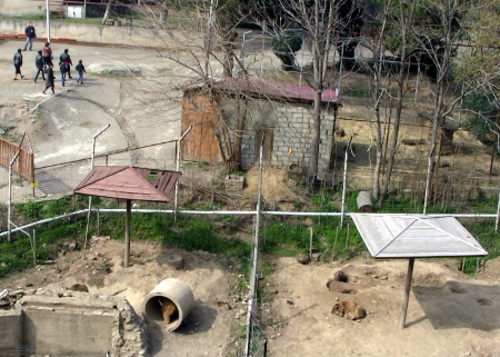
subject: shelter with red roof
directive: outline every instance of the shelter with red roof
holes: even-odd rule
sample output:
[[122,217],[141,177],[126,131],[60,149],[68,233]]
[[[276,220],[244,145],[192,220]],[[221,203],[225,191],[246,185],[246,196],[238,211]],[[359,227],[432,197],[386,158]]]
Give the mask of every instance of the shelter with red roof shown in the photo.
[[[259,157],[260,143],[263,142],[263,160],[269,164],[282,168],[299,167],[305,169],[309,166],[309,162],[313,131],[312,126],[314,112],[313,108],[315,92],[311,86],[258,79],[236,78],[213,80],[209,85],[189,89],[184,92],[182,111],[182,132],[192,126],[190,133],[182,142],[182,160],[203,161],[212,164],[222,161],[226,163],[232,159],[241,155],[241,168],[246,170],[252,167]],[[337,89],[325,89],[322,93],[321,100],[322,112],[320,150],[320,176],[331,168],[333,138],[338,110],[341,105]]]

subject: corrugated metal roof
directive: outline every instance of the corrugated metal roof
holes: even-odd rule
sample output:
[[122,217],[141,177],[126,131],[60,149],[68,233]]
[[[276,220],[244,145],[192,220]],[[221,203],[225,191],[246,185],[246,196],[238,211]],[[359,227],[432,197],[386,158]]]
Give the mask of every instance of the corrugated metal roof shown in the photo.
[[158,170],[125,166],[96,166],[78,185],[74,190],[74,193],[79,194],[104,197],[135,200],[168,202],[170,194],[175,184],[181,173],[176,171]]
[[[282,82],[271,81],[267,81],[256,79],[236,78],[238,79],[224,79],[213,83],[214,87],[222,90],[246,92],[253,93],[264,96],[285,98],[291,100],[314,101],[314,90],[311,86],[300,85]],[[340,104],[336,89],[324,89],[321,98],[322,103],[329,104]]]
[[351,216],[367,247],[373,257],[378,258],[401,258],[424,257],[448,257],[481,256],[487,255],[487,253],[468,231],[453,217],[431,217],[423,215],[415,216],[364,214],[353,214]]

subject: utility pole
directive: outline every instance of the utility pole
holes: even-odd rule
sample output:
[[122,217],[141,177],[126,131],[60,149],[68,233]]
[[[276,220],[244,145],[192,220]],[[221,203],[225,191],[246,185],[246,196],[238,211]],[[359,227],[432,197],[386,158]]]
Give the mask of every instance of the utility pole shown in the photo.
[[50,45],[50,15],[49,0],[46,0],[46,27],[47,37],[47,41]]

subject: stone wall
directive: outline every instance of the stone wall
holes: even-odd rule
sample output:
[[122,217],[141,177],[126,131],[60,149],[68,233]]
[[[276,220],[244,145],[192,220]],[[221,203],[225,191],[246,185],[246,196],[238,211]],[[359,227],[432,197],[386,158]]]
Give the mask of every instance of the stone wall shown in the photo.
[[22,312],[17,310],[0,311],[0,356],[20,356],[22,349],[21,350],[22,342]]
[[104,356],[108,351],[112,356],[131,357],[147,356],[148,340],[147,326],[126,300],[119,298],[82,292],[74,292],[66,290],[56,291],[41,288],[29,291],[15,303],[15,308],[7,311],[0,311],[0,355],[14,356],[19,352],[40,355],[48,354],[80,356]]
[[[269,117],[272,110],[272,120],[262,121],[249,120],[243,137],[242,158],[243,169],[250,169],[258,159],[258,148],[260,144],[256,142],[256,133],[259,128],[265,128],[272,131],[273,138],[272,145],[272,152],[270,164],[276,167],[286,169],[295,164],[305,170],[309,167],[312,142],[312,125],[314,112],[311,104],[285,103],[277,102],[271,105],[275,108],[266,107],[263,103],[261,109],[265,112],[260,114],[255,112],[256,108],[252,108],[253,112],[252,117]],[[334,117],[333,111],[325,110],[322,115],[321,129],[319,177],[321,178],[328,168],[330,157]]]

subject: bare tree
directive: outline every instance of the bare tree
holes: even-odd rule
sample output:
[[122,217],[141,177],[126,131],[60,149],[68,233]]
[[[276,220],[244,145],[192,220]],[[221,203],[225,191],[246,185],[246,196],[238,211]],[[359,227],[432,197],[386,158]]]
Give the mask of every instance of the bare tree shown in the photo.
[[[238,2],[234,1],[212,0],[208,1],[193,1],[192,11],[184,12],[181,20],[166,25],[158,15],[159,7],[144,3],[140,9],[144,17],[148,19],[148,27],[154,39],[161,42],[156,52],[158,56],[169,60],[177,66],[181,66],[185,70],[167,74],[170,80],[166,81],[159,77],[152,80],[147,84],[149,90],[161,93],[167,98],[168,93],[183,92],[190,88],[203,87],[199,94],[207,99],[204,103],[192,103],[194,108],[201,112],[207,111],[204,125],[212,130],[217,139],[220,156],[229,171],[241,170],[241,148],[243,140],[243,133],[249,120],[248,109],[248,98],[243,95],[237,95],[219,90],[212,84],[223,78],[230,80],[233,73],[233,67],[237,64],[242,70],[243,75],[249,75],[237,54],[238,49],[236,44],[237,34],[234,28],[243,15]],[[224,98],[234,99],[238,108],[230,122],[226,121],[223,111],[215,108],[220,105]],[[177,93],[177,98],[168,98],[177,101],[182,99]]]
[[432,92],[433,98],[432,128],[427,168],[423,211],[425,214],[432,194],[432,186],[436,159],[439,154],[441,138],[440,133],[444,125],[444,120],[453,110],[460,99],[460,94],[455,93],[450,76],[453,64],[453,59],[457,46],[463,35],[463,29],[460,25],[463,17],[468,9],[466,0],[429,0],[426,8],[429,18],[433,17],[439,20],[435,22],[424,22],[412,28],[412,36],[425,56],[431,60],[433,68],[434,83]]
[[373,104],[372,109],[375,117],[376,147],[376,159],[373,180],[372,191],[374,197],[378,200],[380,192],[380,178],[382,169],[383,157],[383,148],[385,139],[383,128],[383,121],[381,111],[383,98],[387,96],[383,87],[383,82],[389,79],[385,76],[384,69],[384,64],[383,57],[385,49],[385,41],[389,17],[389,12],[393,1],[389,0],[383,4],[379,10],[378,16],[373,20],[373,24],[366,26],[368,32],[370,36],[366,38],[365,44],[371,51],[374,59],[365,66],[369,70],[370,86]]
[[[389,146],[389,151],[388,155],[384,181],[380,194],[379,201],[380,206],[384,205],[388,194],[390,181],[395,163],[395,158],[399,141],[399,132],[401,121],[401,117],[404,97],[406,89],[407,57],[409,48],[409,40],[411,28],[414,26],[414,16],[416,4],[416,0],[411,0],[407,1],[400,1],[394,6],[395,13],[394,20],[396,20],[397,27],[400,31],[401,41],[399,57],[399,62],[397,78],[397,94],[395,100],[395,111],[393,128]],[[392,7],[395,4],[388,4]]]
[[331,82],[329,66],[335,53],[333,45],[340,42],[340,34],[347,38],[350,34],[349,29],[356,9],[352,0],[318,0],[314,1],[302,0],[279,0],[281,15],[271,20],[272,27],[276,33],[283,30],[292,28],[305,31],[312,54],[312,78],[307,81],[314,90],[314,99],[313,106],[314,118],[311,124],[312,132],[311,148],[310,149],[308,174],[310,185],[318,178],[319,169],[319,159],[320,135],[322,112],[321,97],[324,90]]

